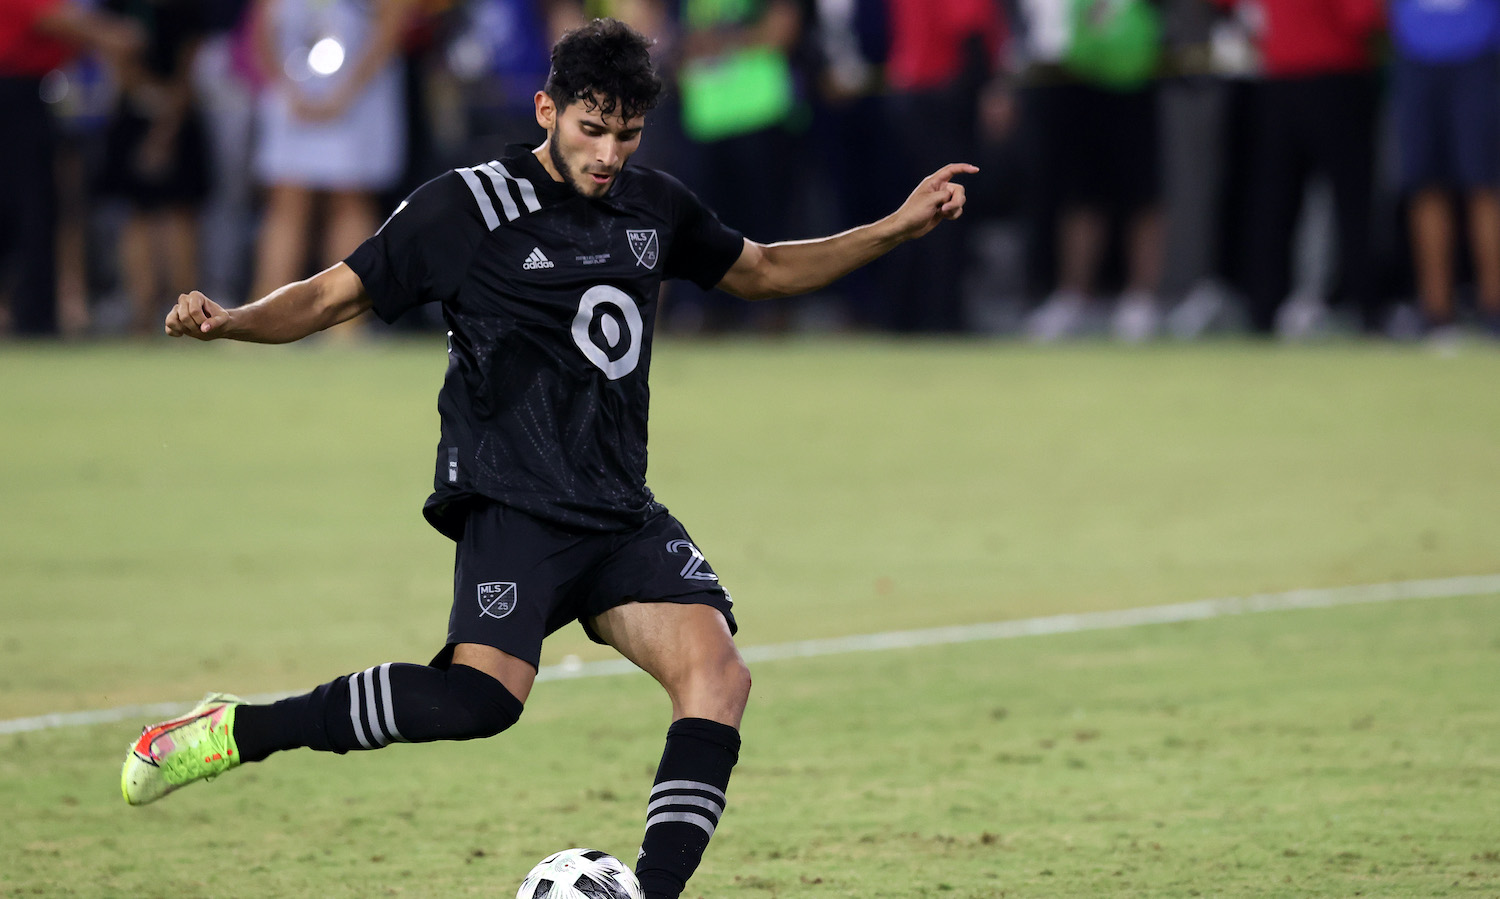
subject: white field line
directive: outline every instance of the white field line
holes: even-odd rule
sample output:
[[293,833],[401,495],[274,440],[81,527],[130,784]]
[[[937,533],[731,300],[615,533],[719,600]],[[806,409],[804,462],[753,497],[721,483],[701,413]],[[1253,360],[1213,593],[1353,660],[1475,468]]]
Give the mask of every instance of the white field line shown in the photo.
[[[1416,599],[1456,598],[1500,592],[1500,574],[1325,588],[1314,588],[1109,611],[1068,614],[1007,621],[810,640],[743,648],[741,652],[747,662],[757,663],[776,660],[1060,634],[1202,620],[1250,613],[1330,607]],[[192,703],[165,702],[68,713],[59,713],[0,721],[0,735],[135,719],[143,722],[163,719],[185,712]],[[623,658],[585,663],[575,661],[541,667],[537,681],[547,681],[639,673],[637,668]],[[253,703],[270,702],[296,693],[286,692],[245,697]]]

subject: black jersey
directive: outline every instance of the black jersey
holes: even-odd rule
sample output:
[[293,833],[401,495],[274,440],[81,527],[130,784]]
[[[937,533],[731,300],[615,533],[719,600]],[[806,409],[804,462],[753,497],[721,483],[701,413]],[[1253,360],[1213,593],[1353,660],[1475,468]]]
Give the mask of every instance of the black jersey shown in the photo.
[[462,506],[473,497],[486,497],[558,525],[595,531],[638,526],[660,509],[645,483],[647,464],[648,376],[659,285],[664,278],[686,278],[707,289],[717,284],[742,251],[742,235],[723,225],[681,182],[652,169],[625,167],[604,199],[589,199],[551,178],[529,149],[516,145],[504,159],[445,173],[417,189],[379,230],[345,261],[361,280],[378,316],[389,322],[420,303],[440,302],[449,333],[449,365],[439,397],[441,428],[434,491],[423,510],[435,528],[456,539],[463,526]]

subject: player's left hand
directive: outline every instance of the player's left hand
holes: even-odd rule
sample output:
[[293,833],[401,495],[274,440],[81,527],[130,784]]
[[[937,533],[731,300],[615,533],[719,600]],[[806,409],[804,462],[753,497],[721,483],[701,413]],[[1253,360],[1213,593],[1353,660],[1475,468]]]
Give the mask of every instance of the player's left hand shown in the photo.
[[944,220],[955,220],[962,215],[966,198],[964,186],[952,180],[956,175],[977,173],[980,169],[969,163],[951,163],[924,179],[895,213],[902,235],[907,239],[914,239],[925,235]]

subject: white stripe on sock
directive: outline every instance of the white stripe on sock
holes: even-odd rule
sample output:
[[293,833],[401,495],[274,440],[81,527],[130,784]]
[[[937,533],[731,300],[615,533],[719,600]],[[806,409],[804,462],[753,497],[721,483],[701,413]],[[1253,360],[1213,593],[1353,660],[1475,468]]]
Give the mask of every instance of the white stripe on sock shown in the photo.
[[400,742],[408,742],[396,727],[394,716],[394,706],[390,683],[390,670],[391,663],[384,663],[380,668],[382,694],[385,729],[393,740]]
[[388,745],[390,741],[386,736],[381,728],[376,703],[374,677],[376,668],[372,667],[363,672],[362,676],[364,680],[366,721],[368,725],[371,738],[380,748]]
[[654,785],[651,795],[653,799],[664,791],[687,790],[694,790],[709,793],[719,798],[721,802],[727,801],[724,792],[711,784],[687,780],[673,780],[659,783]]
[[646,825],[646,830],[655,825],[661,823],[677,822],[693,824],[701,828],[711,837],[715,832],[716,824],[709,819],[699,814],[688,812],[663,812],[649,818]]
[[716,819],[722,818],[724,806],[712,800],[695,796],[674,794],[651,802],[648,806],[647,812],[649,816],[654,812],[661,808],[673,805],[688,805],[697,806],[709,810]]
[[359,716],[359,675],[351,675],[347,680],[347,686],[350,697],[350,714],[356,738],[362,747],[366,749],[373,749],[366,737]]

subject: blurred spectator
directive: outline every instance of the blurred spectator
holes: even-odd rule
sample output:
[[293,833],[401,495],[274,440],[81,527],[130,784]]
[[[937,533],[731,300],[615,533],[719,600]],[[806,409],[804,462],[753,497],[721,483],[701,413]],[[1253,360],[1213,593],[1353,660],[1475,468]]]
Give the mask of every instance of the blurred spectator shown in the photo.
[[[798,100],[791,58],[804,26],[802,10],[794,0],[681,0],[681,63],[678,72],[682,124],[695,164],[686,166],[682,177],[722,219],[754,240],[774,240],[789,233],[788,215],[799,170],[789,129]],[[685,283],[673,285],[674,320],[679,326],[697,315],[709,331],[738,325],[745,305],[717,292],[705,293]],[[757,313],[775,316],[785,312],[781,302],[761,304]]]
[[5,136],[0,141],[0,266],[12,265],[14,276],[0,280],[0,293],[9,286],[11,331],[20,336],[43,336],[57,334],[57,190],[54,174],[55,130],[45,102],[46,80],[79,47],[91,47],[116,60],[125,60],[144,44],[139,28],[133,22],[65,0],[9,0],[4,15],[0,15],[0,122],[4,122]]
[[202,14],[206,32],[195,61],[194,82],[201,108],[210,154],[210,188],[202,210],[200,234],[200,283],[204,292],[222,302],[242,303],[249,288],[249,263],[254,232],[254,180],[251,168],[255,95],[258,84],[249,37],[249,0],[202,0]]
[[131,307],[130,332],[141,336],[159,333],[167,304],[197,284],[197,214],[209,187],[208,152],[192,83],[193,60],[203,29],[200,0],[105,0],[103,9],[138,22],[147,38],[143,53],[125,60],[117,71],[120,95],[106,131],[105,154],[97,185],[100,195],[124,200],[130,210],[120,234],[121,273]]
[[92,194],[92,165],[101,153],[103,131],[117,99],[113,78],[97,55],[80,55],[48,77],[48,103],[56,128],[54,171],[56,180],[57,216],[56,242],[57,264],[56,298],[58,333],[65,338],[85,335],[95,323],[90,278],[99,272],[104,255],[110,255],[109,266],[114,264],[113,254],[91,254]]
[[1178,339],[1191,339],[1227,323],[1231,310],[1226,247],[1231,239],[1226,225],[1233,218],[1225,213],[1240,201],[1233,187],[1238,183],[1237,152],[1244,142],[1233,139],[1230,130],[1243,95],[1242,82],[1233,75],[1243,74],[1249,60],[1226,58],[1228,46],[1243,51],[1249,49],[1235,27],[1235,18],[1203,0],[1165,0],[1162,7],[1164,31],[1164,78],[1160,86],[1162,195],[1164,224],[1162,285],[1159,293],[1165,305],[1174,304],[1164,320],[1165,330]]
[[549,47],[565,29],[584,23],[582,3],[577,0],[468,0],[461,11],[461,22],[445,53],[448,70],[457,81],[462,111],[462,137],[451,162],[466,165],[503,156],[506,145],[513,143],[539,144],[545,137],[535,120],[534,97],[538,86],[546,81],[550,67]]
[[[976,158],[980,90],[997,72],[1006,30],[998,0],[950,0],[935,5],[924,0],[889,0],[891,42],[886,71],[890,92],[887,128],[897,150],[895,182],[911,185],[949,162],[965,162]],[[905,245],[891,254],[889,301],[883,324],[895,331],[959,332],[966,325],[961,298],[970,220],[961,219],[930,240]]]
[[411,0],[257,0],[253,14],[258,57],[269,82],[259,104],[259,139],[255,157],[256,174],[267,187],[252,293],[256,298],[306,275],[306,257],[318,200],[322,199],[320,266],[336,264],[374,232],[379,224],[377,194],[400,178],[405,160],[406,129],[403,79],[397,55]]
[[[654,41],[651,54],[659,76],[667,83],[675,83],[677,76],[679,34],[667,0],[587,0],[579,18],[612,17],[624,22]],[[637,151],[631,158],[633,164],[678,173],[683,171],[683,158],[688,152],[687,139],[682,130],[680,98],[676,91],[666,91],[662,97],[659,106],[647,115],[648,127]],[[571,25],[554,14],[554,32],[547,45]]]
[[[816,233],[835,233],[879,219],[904,199],[894,175],[894,142],[887,120],[884,91],[884,67],[890,48],[887,0],[817,0],[814,23],[818,56],[812,96],[811,152],[801,158],[814,172],[805,180],[814,200],[808,214],[822,217],[809,225]],[[888,298],[890,257],[885,257],[855,271],[836,285],[845,309],[832,308],[826,323],[836,327],[852,321],[868,328],[881,326],[894,305]]]
[[1500,335],[1500,162],[1500,4],[1500,0],[1392,0],[1391,25],[1396,52],[1393,85],[1393,103],[1399,133],[1402,188],[1411,192],[1409,219],[1419,303],[1428,330],[1450,329],[1454,320],[1454,211],[1450,191],[1461,191],[1466,205],[1469,243],[1480,309],[1493,333]]
[[1054,291],[1027,321],[1027,333],[1033,339],[1048,341],[1074,335],[1083,327],[1098,290],[1113,223],[1122,236],[1125,286],[1114,307],[1112,329],[1119,338],[1136,341],[1154,336],[1161,320],[1158,304],[1163,252],[1156,76],[1162,45],[1160,15],[1149,0],[1026,0],[1031,58],[1027,110],[1040,141],[1038,226],[1049,229],[1056,222],[1056,279]]
[[[1242,7],[1253,16],[1263,78],[1253,86],[1250,114],[1251,139],[1245,233],[1245,280],[1251,325],[1257,333],[1272,333],[1290,289],[1293,234],[1310,175],[1320,175],[1331,184],[1337,226],[1339,294],[1358,313],[1367,332],[1383,326],[1375,289],[1371,240],[1378,83],[1374,42],[1385,21],[1381,0],[1214,0],[1224,7]],[[1282,331],[1301,331],[1311,312],[1293,307],[1282,318]]]

